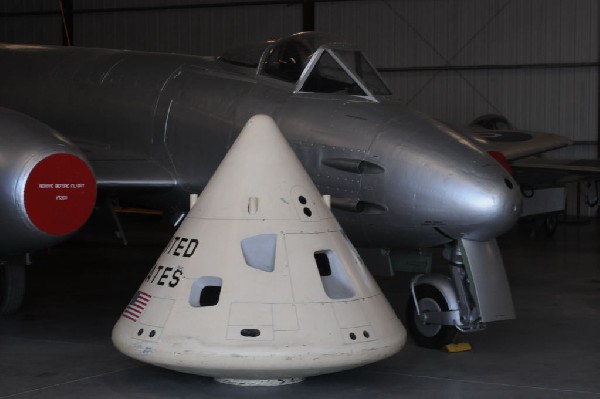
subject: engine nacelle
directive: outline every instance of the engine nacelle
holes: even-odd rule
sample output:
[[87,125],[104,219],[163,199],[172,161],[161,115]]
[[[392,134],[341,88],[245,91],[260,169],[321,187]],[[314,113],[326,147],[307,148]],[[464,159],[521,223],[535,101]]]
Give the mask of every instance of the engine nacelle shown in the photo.
[[5,254],[35,250],[53,245],[63,240],[76,231],[87,221],[95,205],[96,193],[96,181],[89,164],[79,149],[50,127],[30,117],[8,109],[0,108],[0,254]]

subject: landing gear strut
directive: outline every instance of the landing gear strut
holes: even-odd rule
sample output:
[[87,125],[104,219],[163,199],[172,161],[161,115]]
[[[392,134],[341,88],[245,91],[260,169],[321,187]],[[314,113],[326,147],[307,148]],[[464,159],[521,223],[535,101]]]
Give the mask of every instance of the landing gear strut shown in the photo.
[[14,313],[21,307],[25,293],[25,265],[0,261],[0,315],[5,315]]
[[411,282],[411,298],[409,298],[406,314],[407,326],[418,345],[429,348],[440,348],[453,342],[458,331],[465,332],[485,330],[487,322],[514,318],[514,308],[501,256],[495,240],[480,242],[461,240],[453,243],[444,251],[444,257],[449,263],[452,278],[439,274],[424,274],[415,276]]

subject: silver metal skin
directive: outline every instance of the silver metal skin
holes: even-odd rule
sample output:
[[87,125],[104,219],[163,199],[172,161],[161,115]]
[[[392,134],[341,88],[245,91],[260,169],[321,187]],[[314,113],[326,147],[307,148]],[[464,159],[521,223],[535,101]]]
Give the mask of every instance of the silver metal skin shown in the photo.
[[[200,193],[239,131],[250,117],[261,112],[274,118],[321,193],[331,195],[332,210],[355,246],[388,248],[436,246],[462,240],[487,243],[514,225],[520,213],[521,195],[514,179],[474,142],[445,125],[408,108],[395,99],[372,65],[353,47],[317,33],[303,33],[224,54],[219,60],[203,57],[96,49],[11,45],[0,46],[0,105],[29,115],[60,131],[81,148],[92,165],[99,189],[150,207],[157,207],[176,213],[189,209],[189,194]],[[483,267],[481,255],[470,267]]]
[[[168,196],[144,196],[149,206],[186,209],[188,194],[200,192],[244,123],[254,114],[261,113],[273,116],[322,193],[332,195],[332,204],[355,203],[354,208],[341,206],[336,215],[357,246],[420,247],[439,245],[461,238],[487,241],[511,227],[518,217],[521,198],[514,180],[498,163],[465,138],[442,124],[404,107],[388,95],[306,92],[298,88],[302,83],[286,82],[256,69],[190,56],[128,52],[109,50],[5,45],[0,51],[0,105],[25,113],[48,124],[67,136],[84,150],[94,169],[100,189],[171,189]],[[326,41],[316,33],[281,40],[297,40],[306,48],[312,43],[320,44],[315,53],[352,47]],[[351,170],[338,164],[365,161],[376,168]],[[305,79],[319,58],[314,53],[301,79]]]

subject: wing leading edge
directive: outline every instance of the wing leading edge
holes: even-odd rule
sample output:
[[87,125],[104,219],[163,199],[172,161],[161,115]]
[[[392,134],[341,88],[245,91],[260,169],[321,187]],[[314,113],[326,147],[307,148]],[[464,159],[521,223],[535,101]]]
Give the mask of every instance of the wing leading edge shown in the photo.
[[496,151],[500,152],[505,156],[507,160],[512,161],[567,146],[571,144],[570,140],[562,136],[552,133],[534,132],[514,130],[497,130],[477,129],[470,127],[460,129],[463,134],[469,137],[479,145],[483,149],[487,151]]
[[90,161],[97,180],[97,185],[99,190],[108,189],[170,189],[176,187],[177,183],[176,179],[166,170],[159,164],[151,160],[143,159],[134,159],[132,160],[100,160]]

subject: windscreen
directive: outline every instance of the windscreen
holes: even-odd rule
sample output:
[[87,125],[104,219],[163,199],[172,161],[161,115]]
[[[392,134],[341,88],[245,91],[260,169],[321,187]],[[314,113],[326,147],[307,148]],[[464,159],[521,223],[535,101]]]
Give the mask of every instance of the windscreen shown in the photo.
[[[359,51],[335,49],[323,51],[321,56],[307,78],[301,91],[328,93],[342,93],[365,96],[372,95],[390,95],[391,93],[385,84],[371,65]],[[367,93],[355,79],[359,79],[361,83],[370,93]]]
[[[390,91],[377,72],[360,51],[353,50],[351,46],[336,41],[329,36],[313,32],[304,32],[280,40],[274,43],[267,50],[263,58],[263,63],[259,71],[261,75],[289,83],[294,83],[300,91],[319,93],[334,93],[368,97],[373,99],[377,95],[391,95]],[[234,61],[239,65],[243,63],[247,65],[252,64],[238,55]],[[254,61],[258,57],[245,54],[246,58]],[[229,56],[227,60],[233,59]]]
[[344,93],[354,95],[367,95],[354,80],[326,50],[317,62],[310,74],[307,78],[302,88],[302,91],[324,93]]
[[335,54],[343,61],[345,65],[357,75],[366,85],[369,90],[375,95],[390,95],[391,93],[385,84],[380,78],[375,70],[360,51],[340,50],[335,50]]

